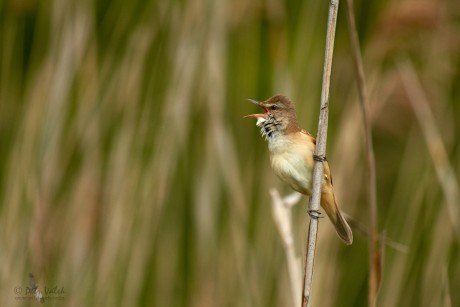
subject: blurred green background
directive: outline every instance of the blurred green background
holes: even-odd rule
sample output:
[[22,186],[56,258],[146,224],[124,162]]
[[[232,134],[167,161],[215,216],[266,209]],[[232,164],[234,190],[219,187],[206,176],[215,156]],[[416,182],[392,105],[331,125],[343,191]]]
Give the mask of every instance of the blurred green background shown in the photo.
[[[328,6],[328,1],[288,1],[198,0],[180,1],[2,0],[0,4],[0,306],[35,306],[39,302],[19,299],[15,288],[28,286],[28,273],[34,273],[38,288],[64,287],[63,300],[45,300],[46,306],[290,306],[292,302],[285,252],[271,214],[269,188],[276,187],[283,195],[291,192],[271,172],[266,145],[253,121],[242,117],[257,110],[245,98],[262,100],[281,92],[296,101],[301,126],[315,134],[317,130]],[[385,246],[382,287],[379,296],[379,306],[460,306],[460,273],[458,180],[460,169],[460,2],[456,0],[359,1],[354,4],[368,83],[377,169],[379,229],[404,248]],[[345,1],[340,2],[332,76],[328,152],[339,206],[357,222],[367,226],[366,183],[362,126],[346,20]],[[328,221],[321,219],[314,278],[314,306],[366,306],[368,263],[366,235],[355,228],[355,243],[348,248],[339,241]],[[307,223],[306,208],[308,200],[304,198],[292,211],[297,253],[303,255]],[[413,110],[422,96],[429,104],[435,121],[418,120]],[[439,169],[446,171],[450,189],[441,188]],[[439,134],[425,133],[433,124]],[[435,149],[431,155],[427,147],[435,142]]]

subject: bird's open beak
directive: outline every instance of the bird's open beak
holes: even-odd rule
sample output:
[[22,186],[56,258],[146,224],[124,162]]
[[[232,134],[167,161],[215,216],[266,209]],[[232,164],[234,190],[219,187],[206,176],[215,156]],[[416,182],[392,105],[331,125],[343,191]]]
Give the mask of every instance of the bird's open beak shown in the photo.
[[258,101],[251,99],[247,99],[251,102],[257,105],[262,108],[265,112],[265,113],[252,114],[244,116],[243,118],[260,118],[258,117],[266,118],[268,115],[269,111],[263,104]]

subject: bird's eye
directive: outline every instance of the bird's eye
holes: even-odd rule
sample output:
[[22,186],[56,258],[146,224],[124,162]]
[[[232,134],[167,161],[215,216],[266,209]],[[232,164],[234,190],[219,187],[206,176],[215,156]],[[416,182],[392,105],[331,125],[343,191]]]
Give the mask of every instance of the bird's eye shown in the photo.
[[273,110],[277,110],[278,108],[278,106],[277,105],[274,105],[270,106],[270,109]]

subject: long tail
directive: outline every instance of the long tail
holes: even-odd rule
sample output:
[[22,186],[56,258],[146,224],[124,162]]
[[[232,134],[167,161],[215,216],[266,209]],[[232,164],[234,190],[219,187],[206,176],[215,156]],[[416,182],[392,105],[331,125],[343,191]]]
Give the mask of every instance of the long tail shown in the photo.
[[337,219],[336,223],[333,223],[335,227],[335,229],[337,233],[344,243],[348,245],[351,245],[353,241],[353,235],[351,230],[348,224],[338,209],[336,215]]
[[336,202],[335,203],[335,198],[333,194],[325,196],[323,192],[321,199],[321,205],[334,226],[337,233],[342,240],[345,244],[350,245],[353,243],[353,234],[351,231],[350,227],[345,219],[340,212]]
[[321,205],[326,212],[328,216],[333,224],[337,233],[343,242],[348,245],[351,245],[353,241],[353,235],[351,230],[348,224],[340,212],[336,201],[332,183],[332,178],[329,167],[328,162],[324,161],[324,180],[322,189],[321,200]]
[[345,219],[340,212],[340,211],[335,200],[335,196],[333,190],[331,191],[327,191],[322,193],[321,201],[321,205],[327,214],[329,218],[333,224],[338,235],[343,242],[348,245],[351,245],[353,241],[353,235],[351,229]]

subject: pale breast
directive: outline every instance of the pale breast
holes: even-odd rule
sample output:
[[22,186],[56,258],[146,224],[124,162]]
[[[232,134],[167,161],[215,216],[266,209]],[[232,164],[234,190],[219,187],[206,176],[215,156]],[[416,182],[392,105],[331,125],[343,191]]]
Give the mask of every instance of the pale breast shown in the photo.
[[299,192],[310,196],[312,187],[312,173],[313,161],[312,157],[314,149],[314,144],[310,142],[299,134],[298,136],[293,136],[289,137],[285,136],[279,136],[269,141],[270,157],[272,167],[276,175],[285,182],[290,185],[290,187]]

